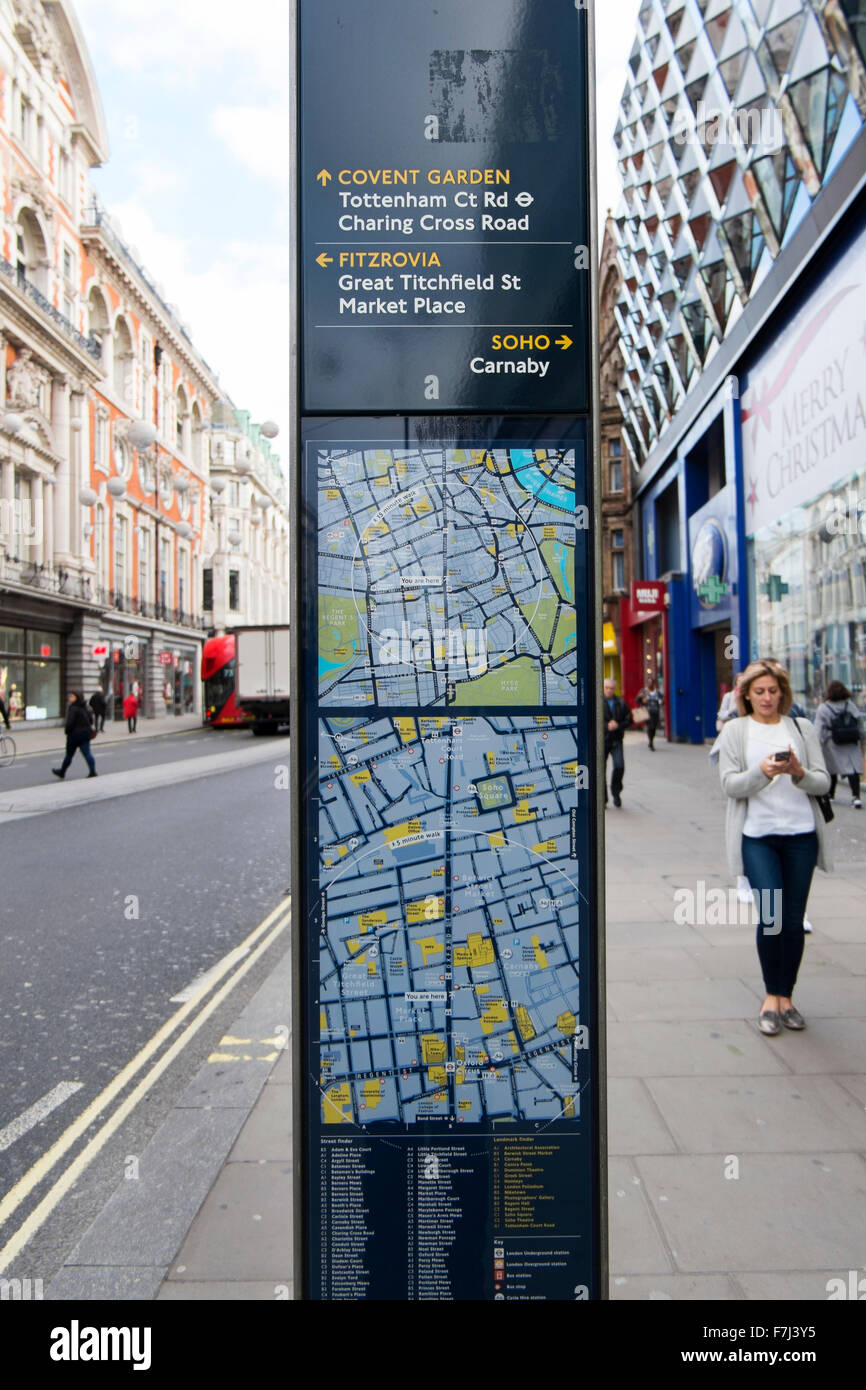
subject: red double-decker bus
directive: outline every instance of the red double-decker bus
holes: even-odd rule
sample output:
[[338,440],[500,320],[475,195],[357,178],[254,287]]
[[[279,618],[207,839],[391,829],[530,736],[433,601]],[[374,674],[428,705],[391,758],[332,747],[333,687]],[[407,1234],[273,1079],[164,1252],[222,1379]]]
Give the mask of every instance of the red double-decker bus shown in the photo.
[[204,710],[205,722],[213,727],[228,727],[249,726],[253,722],[251,717],[236,704],[235,695],[236,661],[234,634],[224,634],[208,639],[203,646],[201,671],[204,693]]

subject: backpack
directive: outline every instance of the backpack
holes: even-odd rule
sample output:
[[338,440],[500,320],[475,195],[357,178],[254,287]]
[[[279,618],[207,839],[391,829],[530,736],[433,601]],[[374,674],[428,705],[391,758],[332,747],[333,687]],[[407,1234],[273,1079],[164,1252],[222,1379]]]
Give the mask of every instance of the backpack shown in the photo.
[[860,733],[859,718],[847,708],[833,714],[830,725],[831,738],[835,745],[852,745],[860,742]]

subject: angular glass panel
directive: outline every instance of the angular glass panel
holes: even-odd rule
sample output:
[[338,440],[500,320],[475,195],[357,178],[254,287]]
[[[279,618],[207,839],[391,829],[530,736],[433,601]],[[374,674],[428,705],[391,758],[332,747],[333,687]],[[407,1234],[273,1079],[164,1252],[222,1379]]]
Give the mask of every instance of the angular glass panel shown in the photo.
[[732,14],[730,8],[727,11],[716,18],[706,21],[705,30],[709,38],[714,54],[718,57],[723,46]]
[[829,67],[791,86],[788,91],[818,173],[823,180],[841,120],[848,94],[848,85],[845,77]]
[[729,97],[733,98],[740,80],[749,50],[744,50],[738,54],[726,60],[720,64],[719,71],[727,93]]
[[783,77],[789,69],[791,61],[804,21],[802,14],[786,21],[768,32],[764,39],[779,77]]
[[696,44],[696,40],[691,40],[676,50],[675,57],[684,75],[688,72]]
[[755,161],[752,168],[756,177],[775,231],[781,241],[784,234],[796,196],[800,178],[788,148],[784,147],[779,151]]
[[745,286],[747,292],[751,292],[756,272],[765,243],[758,218],[752,210],[726,220],[723,225],[730,249]]

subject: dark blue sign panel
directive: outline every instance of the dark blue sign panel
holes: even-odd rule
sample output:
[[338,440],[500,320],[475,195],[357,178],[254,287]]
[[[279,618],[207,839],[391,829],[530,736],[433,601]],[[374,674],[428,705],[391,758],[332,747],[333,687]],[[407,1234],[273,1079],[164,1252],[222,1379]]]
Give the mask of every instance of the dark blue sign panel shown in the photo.
[[304,1048],[305,1297],[327,1300],[574,1300],[599,1296],[598,1090],[594,747],[594,645],[590,436],[586,421],[471,416],[305,420],[302,433],[304,710],[297,753],[307,774],[302,800]]
[[586,9],[569,0],[309,0],[300,6],[300,161],[302,325],[301,412],[586,411],[589,407],[590,228]]

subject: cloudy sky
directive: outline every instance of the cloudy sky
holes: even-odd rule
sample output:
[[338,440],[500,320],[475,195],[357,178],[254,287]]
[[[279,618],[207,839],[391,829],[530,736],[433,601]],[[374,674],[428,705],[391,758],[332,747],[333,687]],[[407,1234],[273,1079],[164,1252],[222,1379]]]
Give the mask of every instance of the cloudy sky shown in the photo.
[[[254,418],[288,422],[289,169],[287,160],[289,39],[286,0],[145,0],[76,0],[76,9],[96,73],[107,121],[111,155],[105,169],[94,171],[93,182],[102,201],[119,223],[124,236],[191,329],[195,343],[237,405],[251,410]],[[610,141],[640,0],[604,0],[598,22],[599,197],[602,211],[617,201],[615,158]]]

